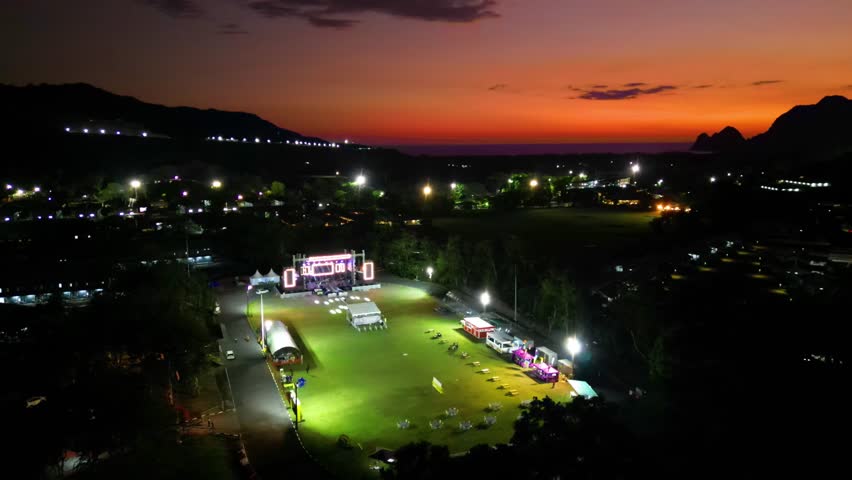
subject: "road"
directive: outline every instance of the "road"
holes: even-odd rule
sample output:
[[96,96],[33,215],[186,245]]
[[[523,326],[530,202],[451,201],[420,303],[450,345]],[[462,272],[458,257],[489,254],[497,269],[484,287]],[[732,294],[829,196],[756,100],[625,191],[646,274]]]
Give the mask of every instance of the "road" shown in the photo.
[[[218,296],[221,312],[221,320],[224,326],[225,338],[221,341],[222,351],[234,350],[237,358],[225,362],[244,442],[249,460],[260,477],[267,480],[308,474],[313,479],[332,478],[325,470],[310,458],[301,445],[264,358],[245,317],[246,299],[245,290],[238,287],[226,287]],[[246,336],[250,337],[250,341],[244,341]]]

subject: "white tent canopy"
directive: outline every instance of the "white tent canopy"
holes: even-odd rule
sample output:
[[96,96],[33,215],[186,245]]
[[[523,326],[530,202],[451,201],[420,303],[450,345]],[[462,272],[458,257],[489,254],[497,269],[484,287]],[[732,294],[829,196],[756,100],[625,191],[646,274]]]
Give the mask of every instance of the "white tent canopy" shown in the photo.
[[361,303],[353,304],[348,305],[347,316],[348,319],[351,324],[356,327],[365,325],[380,324],[384,322],[381,311],[374,302],[365,302]]
[[267,280],[271,281],[275,281],[277,282],[280,278],[278,274],[275,273],[273,269],[269,269],[271,270],[263,277]]
[[281,360],[290,362],[301,358],[301,353],[288,329],[281,321],[274,320],[272,321],[267,321],[268,325],[267,329],[266,338],[267,345],[272,356],[277,360]]
[[594,389],[586,382],[577,380],[569,379],[568,382],[571,387],[573,391],[572,396],[576,393],[576,395],[584,397],[588,399],[593,398],[598,396]]

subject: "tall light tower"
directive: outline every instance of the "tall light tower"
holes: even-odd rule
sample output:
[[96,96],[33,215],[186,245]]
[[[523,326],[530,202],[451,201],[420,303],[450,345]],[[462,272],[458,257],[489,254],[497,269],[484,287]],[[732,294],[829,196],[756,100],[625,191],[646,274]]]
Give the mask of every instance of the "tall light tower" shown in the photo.
[[483,308],[483,313],[487,312],[487,307],[491,300],[490,294],[486,291],[484,291],[480,296],[480,303],[482,304]]
[[134,179],[130,181],[130,185],[133,189],[134,191],[134,195],[133,204],[135,205],[138,199],[138,190],[141,186],[141,182],[137,179]]
[[568,351],[571,356],[572,366],[572,372],[576,372],[575,361],[575,355],[581,351],[582,347],[580,342],[576,336],[570,336],[566,341],[566,347]]
[[261,317],[260,325],[261,329],[261,336],[262,350],[265,354],[266,350],[266,327],[265,322],[264,311],[263,294],[267,293],[270,291],[260,288],[262,289],[258,289],[257,293],[260,297]]

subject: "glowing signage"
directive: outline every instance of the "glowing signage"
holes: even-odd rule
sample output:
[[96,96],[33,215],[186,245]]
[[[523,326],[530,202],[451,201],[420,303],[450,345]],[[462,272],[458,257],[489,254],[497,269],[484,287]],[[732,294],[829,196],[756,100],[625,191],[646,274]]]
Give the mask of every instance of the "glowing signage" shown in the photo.
[[284,270],[282,277],[283,277],[283,283],[285,288],[292,288],[297,285],[296,278],[296,272],[294,268],[289,268]]

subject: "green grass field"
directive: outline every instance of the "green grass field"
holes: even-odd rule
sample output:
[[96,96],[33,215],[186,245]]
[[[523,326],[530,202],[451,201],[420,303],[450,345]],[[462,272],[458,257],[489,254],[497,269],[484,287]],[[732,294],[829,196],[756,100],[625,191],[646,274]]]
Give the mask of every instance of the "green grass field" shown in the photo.
[[[311,367],[306,386],[300,393],[305,420],[299,430],[309,451],[332,470],[346,477],[363,474],[370,463],[366,457],[378,447],[393,449],[409,442],[422,440],[448,445],[451,452],[462,452],[477,444],[506,442],[510,439],[521,401],[536,396],[568,400],[568,386],[562,382],[553,390],[549,384],[540,384],[512,363],[461,330],[458,319],[435,314],[436,300],[417,289],[387,285],[378,290],[353,293],[376,302],[388,319],[388,330],[358,332],[347,323],[345,314],[329,314],[332,305],[314,304],[315,297],[283,300],[272,297],[265,303],[267,319],[282,320],[300,339]],[[438,418],[451,406],[460,409],[458,417],[445,419],[443,428],[433,432],[428,421]],[[340,434],[347,434],[356,448],[348,451],[335,446]],[[487,414],[497,417],[497,423],[489,428],[478,428]],[[459,421],[470,420],[475,428],[463,433],[458,431]],[[428,328],[440,331],[447,343],[431,340]],[[444,393],[438,393],[431,385],[433,375],[443,383]],[[503,408],[494,414],[486,411],[490,402],[500,402]],[[408,418],[412,425],[407,431],[397,428],[397,421]],[[518,391],[518,396],[509,396],[500,384],[507,384]],[[448,352],[448,345],[457,341],[461,348],[454,354]],[[253,305],[252,318],[257,323],[257,305]],[[469,359],[461,359],[461,352],[470,353]],[[491,370],[486,374],[476,372],[484,367]],[[500,376],[499,382],[488,381],[493,376]],[[471,365],[473,361],[481,362],[477,368]],[[305,374],[301,367],[296,376]]]

